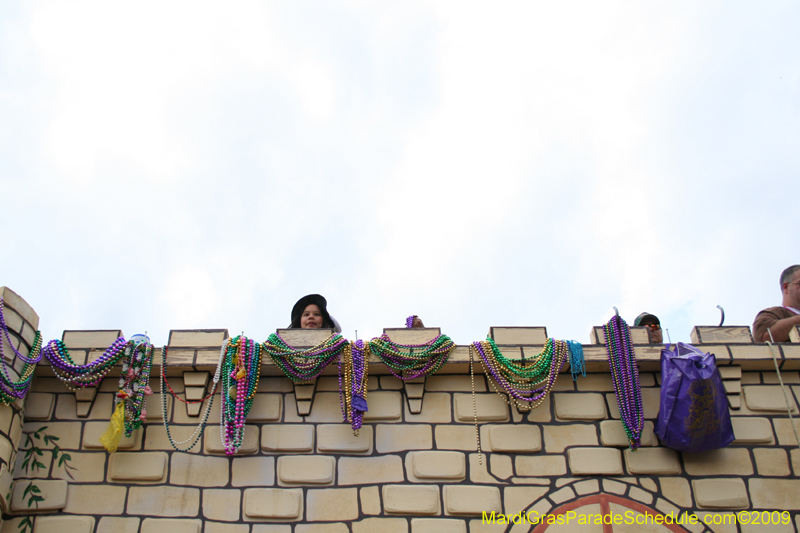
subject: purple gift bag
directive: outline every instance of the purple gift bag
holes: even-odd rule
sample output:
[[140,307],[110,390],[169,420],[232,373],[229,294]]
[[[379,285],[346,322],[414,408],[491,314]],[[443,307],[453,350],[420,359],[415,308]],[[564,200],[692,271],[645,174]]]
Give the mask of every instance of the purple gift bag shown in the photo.
[[674,351],[668,348],[661,351],[661,363],[662,381],[659,412],[655,427],[655,432],[665,446],[675,450],[689,452],[698,452],[725,447],[734,440],[734,436],[724,387],[715,363],[715,355],[708,353],[704,353],[690,344],[678,343]]

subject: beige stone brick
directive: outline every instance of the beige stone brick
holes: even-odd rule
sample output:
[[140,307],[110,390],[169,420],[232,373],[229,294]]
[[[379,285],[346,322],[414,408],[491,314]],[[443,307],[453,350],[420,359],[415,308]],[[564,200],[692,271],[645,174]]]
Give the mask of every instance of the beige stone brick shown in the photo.
[[528,507],[548,493],[549,489],[546,487],[504,487],[503,492],[504,514],[516,514],[520,512],[524,512]]
[[250,524],[238,524],[204,521],[203,528],[203,533],[250,533]]
[[688,482],[685,478],[677,477],[660,477],[658,479],[662,494],[665,498],[681,507],[687,508],[692,506],[691,490]]
[[742,385],[746,385],[759,384],[761,383],[761,372],[743,372],[741,375],[741,381]]
[[[399,392],[381,391],[376,391],[368,395],[368,405],[369,409],[364,415],[363,422],[382,421],[400,421],[402,412],[401,401],[401,396]],[[336,402],[337,407],[339,407],[339,402],[337,397]],[[341,413],[339,417],[341,420]]]
[[613,382],[610,374],[604,373],[599,374],[588,374],[584,377],[580,377],[576,383],[578,391],[607,392],[613,392],[614,390]]
[[342,424],[321,424],[317,426],[317,449],[318,453],[364,454],[370,454],[373,449],[373,425],[365,425],[360,428],[358,436],[354,435],[353,431],[350,425]]
[[622,464],[620,451],[614,448],[606,448],[594,447],[592,448],[573,448],[568,450],[568,458],[571,471],[573,475],[623,475]]
[[99,521],[96,533],[138,533],[139,530],[140,518],[132,517],[102,517]]
[[753,454],[756,462],[757,472],[759,476],[787,476],[791,474],[787,455],[785,449],[775,448],[753,448]]
[[290,424],[263,425],[262,429],[261,438],[261,446],[263,451],[270,453],[311,453],[314,449],[314,429],[312,425]]
[[607,418],[607,413],[605,403],[601,394],[595,393],[555,393],[554,397],[556,417],[563,420],[600,420]]
[[176,452],[172,454],[170,473],[170,483],[174,485],[184,485],[204,487],[221,487],[227,485],[229,478],[229,459],[219,457],[210,457]]
[[351,485],[381,483],[395,483],[404,481],[402,458],[396,455],[383,455],[372,457],[339,457],[338,485]]
[[10,429],[12,420],[14,415],[13,409],[8,405],[4,405],[0,404],[0,433],[8,434]]
[[753,467],[747,448],[729,447],[700,453],[683,453],[684,464],[686,473],[692,476],[737,475],[749,476],[753,474]]
[[270,486],[274,484],[275,480],[275,461],[274,457],[269,456],[267,457],[250,457],[234,458],[232,462],[231,471],[231,485],[235,487],[262,486]]
[[[605,420],[600,422],[600,441],[603,446],[616,447],[630,447],[630,442],[622,424],[621,420]],[[654,424],[650,421],[645,421],[641,437],[641,446],[657,446],[658,442],[654,433]]]
[[[44,433],[58,438],[57,442],[60,448],[66,450],[76,450],[80,449],[81,435],[81,428],[82,424],[79,422],[34,422],[25,424],[25,433],[31,433],[36,431],[42,427],[48,426]],[[27,449],[25,442],[25,438],[19,441],[20,435],[14,435],[14,422],[12,422],[12,431],[9,436],[11,440],[20,442],[19,449]],[[42,449],[53,449],[53,443],[45,444],[42,440],[36,445]],[[19,421],[19,416],[14,419]]]
[[7,310],[12,309],[18,314],[34,328],[38,329],[39,321],[38,315],[26,301],[14,291],[7,287],[0,287],[0,297],[2,297],[4,301],[4,305]]
[[628,487],[626,484],[615,481],[608,479],[603,479],[602,481],[603,491],[606,492],[620,495],[624,495],[626,492]]
[[411,533],[467,533],[467,526],[465,520],[449,519],[411,518]]
[[448,423],[452,421],[451,406],[451,395],[448,393],[435,393],[431,392],[425,394],[422,406],[422,411],[418,414],[412,414],[406,402],[403,402],[404,406],[405,420],[408,423]]
[[436,480],[448,482],[465,480],[466,474],[466,459],[464,453],[453,451],[420,451],[416,452],[409,452],[406,456],[406,465],[409,481],[418,482],[429,482]]
[[[155,486],[132,486],[129,491],[126,514],[135,515],[173,517],[193,517],[198,515],[200,504],[200,489],[189,487]],[[120,514],[118,513],[96,513],[100,514]],[[101,485],[100,488],[108,488]]]
[[206,519],[227,522],[239,521],[240,512],[241,490],[237,489],[204,489],[202,496],[202,511],[203,515]]
[[720,375],[723,380],[741,380],[742,376],[742,371],[740,366],[718,366],[718,368]]
[[551,403],[552,394],[548,394],[540,405],[529,412],[527,418],[529,422],[542,423],[547,423],[552,421],[552,407]]
[[[315,396],[310,414],[306,418],[307,422],[324,423],[342,423],[342,414],[338,392],[318,392]],[[370,393],[367,398],[369,410],[372,411],[374,393]],[[287,405],[287,410],[290,402],[294,395],[287,395],[286,399]],[[399,393],[393,393],[397,395],[397,401],[398,419],[400,406],[399,403]],[[375,402],[380,402],[380,399]]]
[[735,437],[733,444],[770,444],[774,443],[774,439],[771,425],[769,419],[760,417],[731,417],[732,424]]
[[[222,442],[220,431],[221,426],[206,426],[203,437],[204,443],[204,453],[215,455],[226,455],[226,449]],[[236,455],[249,455],[257,453],[259,449],[259,426],[246,424],[242,444],[239,448]]]
[[496,478],[491,474],[489,473],[488,466],[489,462],[488,455],[484,454],[480,456],[476,453],[469,454],[469,463],[470,483],[488,483],[493,484],[500,483],[503,481]]
[[287,377],[270,377],[262,376],[259,381],[257,393],[267,392],[272,393],[287,393],[293,391],[293,383]]
[[[694,513],[699,518],[702,523],[707,523],[710,530],[714,533],[739,533],[736,525],[737,521],[734,513],[716,512],[699,511]],[[720,522],[714,525],[714,521]]]
[[[89,411],[88,418],[92,420],[109,420],[113,411],[114,401],[113,403],[114,395],[112,394],[98,394],[91,406],[91,410]],[[82,418],[85,417],[85,413],[75,413]],[[87,403],[82,403],[83,406],[87,405]]]
[[369,487],[363,487],[359,489],[361,504],[361,509],[364,515],[377,515],[381,514],[381,504],[378,486],[371,486]]
[[169,334],[169,338],[168,342],[169,346],[200,348],[209,347],[219,347],[228,337],[228,331],[225,329],[211,329],[207,330],[171,330]]
[[348,521],[357,519],[359,515],[358,504],[358,492],[356,488],[348,488],[344,489],[309,489],[307,492],[307,508],[306,517],[308,521]]
[[565,458],[561,455],[546,455],[542,456],[517,456],[515,460],[516,472],[518,476],[564,476],[567,472],[566,463]]
[[13,482],[12,488],[11,505],[11,510],[14,512],[26,511],[24,512],[38,513],[59,510],[65,507],[67,496],[67,482],[62,480],[38,480],[33,483],[41,490],[39,495],[45,499],[39,503],[35,510],[29,508],[26,502],[23,498],[23,494],[25,490],[32,481],[28,480],[18,480]]
[[545,449],[548,453],[563,453],[567,446],[596,445],[598,444],[596,429],[594,425],[586,424],[571,424],[567,425],[545,425],[543,429]]
[[394,376],[380,376],[380,388],[386,390],[402,390],[404,386],[404,382],[398,378]]
[[69,485],[64,512],[99,515],[121,515],[125,509],[126,487],[105,484],[101,485],[88,485],[73,484]]
[[549,495],[549,499],[558,505],[568,500],[573,499],[577,496],[574,491],[571,487],[568,486],[554,492]]
[[[476,395],[475,399],[477,411],[477,418],[479,422],[505,422],[509,420],[509,407],[502,397],[494,393]],[[455,416],[457,422],[468,423],[474,423],[475,419],[475,414],[473,410],[473,399],[471,394],[455,394]]]
[[295,533],[348,533],[347,525],[343,523],[319,523],[317,524],[301,524],[296,526]]
[[[786,401],[780,386],[770,385],[763,385],[759,386],[753,385],[743,387],[743,397],[748,408],[752,411],[759,411],[779,413],[785,413],[787,409]],[[797,413],[797,408],[796,403],[790,393],[788,396],[791,409],[793,414]]]
[[[473,519],[469,521],[469,533],[504,533],[508,527],[507,525],[494,524],[488,523],[483,523],[481,519]],[[599,510],[599,504],[598,507]]]
[[432,429],[430,425],[422,424],[405,424],[401,425],[383,424],[376,425],[376,446],[378,453],[389,453],[410,450],[424,450],[431,449],[433,445],[432,433]]
[[501,345],[543,345],[547,340],[546,328],[542,327],[490,327],[490,335],[496,344]]
[[514,475],[513,469],[511,456],[492,453],[489,457],[491,473],[498,478],[503,480],[507,480]]
[[692,480],[692,487],[698,508],[723,508],[736,509],[747,508],[749,504],[746,487],[743,480],[739,478],[727,478],[723,479],[696,479]]
[[279,484],[333,484],[335,473],[335,458],[328,456],[280,456],[277,461],[277,475]]
[[437,449],[444,449],[468,451],[477,451],[477,444],[475,431],[474,427],[462,425],[437,425],[434,429],[435,441]]
[[[83,449],[95,450],[104,449],[103,445],[100,441],[100,437],[106,430],[108,426],[108,422],[86,422],[84,426],[82,444]],[[128,438],[123,434],[118,445],[118,450],[125,451],[140,449],[142,441],[143,430],[141,428],[136,430]]]
[[[60,459],[53,465],[50,478],[63,479],[69,482],[100,482],[104,481],[105,475],[105,461],[107,454],[103,453],[83,453],[69,452],[70,459],[60,464]],[[68,464],[71,468],[69,469],[65,468]]]
[[657,492],[658,488],[654,480],[650,478],[640,477],[639,482],[641,486],[648,490],[652,492]]
[[253,488],[244,490],[244,521],[261,520],[284,520],[295,521],[302,518],[304,502],[302,489],[284,489]]
[[728,395],[735,394],[741,394],[741,385],[740,381],[723,381],[724,389]]
[[7,437],[0,435],[0,458],[4,463],[9,464],[11,458],[15,451],[15,446],[11,443]]
[[109,482],[163,482],[166,478],[168,455],[164,452],[139,452],[119,453],[109,455]]
[[444,511],[448,515],[479,515],[484,511],[491,513],[493,511],[501,513],[502,509],[500,492],[497,487],[457,485],[448,485],[443,488]]
[[182,519],[162,519],[144,518],[141,529],[142,533],[201,533],[202,523],[200,520]]
[[[145,450],[168,450],[170,451],[174,449],[168,438],[164,425],[155,425],[149,424],[145,426],[145,434],[143,440],[143,446]],[[195,443],[189,451],[191,453],[200,453],[202,444],[202,438],[198,438],[195,442],[192,436],[195,435],[196,426],[187,426],[169,425],[170,431],[173,441],[178,442],[182,442],[192,438],[188,443],[179,445],[180,447],[184,448],[193,442]]]
[[421,515],[436,515],[441,514],[439,495],[439,487],[435,485],[384,485],[382,489],[382,494],[384,506],[384,512],[388,514]]
[[594,479],[579,482],[574,484],[574,488],[578,495],[584,495],[596,493],[600,491],[598,480]]
[[369,518],[352,523],[352,533],[408,533],[408,521],[404,518]]
[[70,516],[61,515],[57,516],[44,516],[36,518],[35,527],[36,533],[93,533],[95,525],[95,518],[90,516]]
[[[442,392],[472,392],[472,381],[469,375],[433,375],[426,378],[425,391]],[[487,392],[485,378],[480,375],[476,375],[474,380],[475,388],[475,392]]]
[[[542,447],[542,439],[540,430],[538,426],[523,424],[507,424],[503,425],[494,425],[488,427],[488,443],[491,451],[497,452],[516,453],[534,453],[540,451]],[[474,432],[471,433],[471,440],[475,439]]]
[[[211,400],[207,400],[201,404],[194,404],[186,405],[181,402],[177,402],[172,413],[172,424],[190,425],[196,427],[202,419],[202,416]],[[211,406],[207,422],[209,424],[220,424],[220,398],[218,392],[214,399],[213,405]],[[248,421],[253,422],[253,421],[248,413]],[[162,408],[159,404],[158,410],[160,414]],[[157,421],[161,421],[161,415],[159,414]],[[152,398],[156,395],[152,395],[147,398]],[[148,421],[150,420],[149,411],[148,413]]]
[[[784,446],[797,446],[797,441],[788,418],[779,418],[773,417],[772,420],[779,445]],[[796,417],[794,420],[794,425],[799,435],[800,433],[800,421]]]
[[77,348],[94,348],[106,350],[118,337],[122,336],[121,330],[103,330],[93,331],[67,330],[63,332],[62,340],[68,349]]
[[33,421],[50,420],[52,416],[55,404],[55,395],[50,393],[38,393],[32,392],[27,395],[25,402],[25,407],[24,411],[26,420]]
[[[784,384],[796,384],[800,383],[800,372],[793,372],[781,371],[781,378]],[[772,371],[764,372],[762,374],[763,383],[777,385],[781,383],[776,372]]]
[[677,453],[671,449],[659,447],[641,448],[634,452],[628,449],[624,451],[625,459],[629,473],[633,475],[677,475],[681,473],[681,466]]

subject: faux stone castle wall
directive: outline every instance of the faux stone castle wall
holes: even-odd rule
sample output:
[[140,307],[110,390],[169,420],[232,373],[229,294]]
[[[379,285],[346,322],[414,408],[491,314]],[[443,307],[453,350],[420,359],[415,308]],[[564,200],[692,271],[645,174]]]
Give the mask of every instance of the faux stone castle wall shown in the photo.
[[[370,364],[369,409],[358,438],[342,420],[336,374],[320,378],[313,393],[308,416],[299,416],[293,384],[266,363],[239,456],[226,458],[220,441],[218,393],[203,439],[187,454],[171,449],[162,421],[159,394],[147,398],[147,423],[110,456],[98,441],[110,418],[118,378],[108,377],[91,398],[77,398],[43,366],[26,401],[23,433],[57,436],[48,446],[40,442],[42,469],[22,469],[25,441],[16,455],[13,492],[1,533],[18,533],[22,518],[34,510],[36,532],[188,532],[231,533],[504,532],[543,531],[543,526],[481,524],[481,513],[551,512],[684,514],[731,513],[741,510],[791,511],[792,523],[784,526],[688,526],[671,531],[795,531],[800,502],[800,457],[768,346],[750,343],[737,328],[697,331],[696,345],[717,355],[731,405],[736,441],[724,450],[686,455],[661,447],[652,430],[659,406],[660,380],[655,347],[638,345],[646,423],[643,448],[632,454],[627,446],[607,365],[603,372],[603,345],[585,345],[590,373],[574,382],[568,372],[559,376],[553,393],[533,412],[519,413],[489,388],[484,375],[475,374],[476,405],[480,424],[482,462],[477,450],[469,372],[461,346],[452,363],[424,382],[406,386],[377,363]],[[196,395],[199,375],[182,371],[207,370],[200,348],[215,336],[211,334],[177,359],[169,382],[177,393]],[[788,343],[775,348],[795,414],[800,391],[800,344]],[[169,400],[167,414],[173,438],[184,441],[194,432],[199,419],[188,415],[186,405]],[[22,492],[33,482],[46,497],[37,508],[27,508]],[[74,335],[85,349],[85,357],[92,358],[92,339],[104,335],[96,351],[106,343],[108,332]],[[505,337],[504,351],[537,352],[541,347],[512,343]],[[604,531],[603,526],[553,526],[547,531]],[[52,461],[53,441],[69,461]],[[421,395],[422,411],[415,415],[410,407]],[[663,527],[636,528],[645,531],[669,531]],[[152,379],[153,390],[159,391],[159,379]]]

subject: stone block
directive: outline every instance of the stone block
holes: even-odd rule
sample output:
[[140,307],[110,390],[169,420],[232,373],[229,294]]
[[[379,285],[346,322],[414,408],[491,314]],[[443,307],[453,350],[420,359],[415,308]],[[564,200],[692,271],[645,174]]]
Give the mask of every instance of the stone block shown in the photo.
[[206,519],[227,522],[234,522],[239,520],[240,512],[241,490],[235,489],[204,489],[202,496],[202,509],[203,515]]
[[691,341],[696,344],[705,343],[752,343],[753,341],[749,326],[695,326],[691,333]]
[[[413,413],[407,404],[404,403],[405,419],[406,423],[448,423],[452,421],[451,406],[451,398],[449,393],[438,393],[430,392],[425,394],[421,410],[419,413]],[[420,400],[409,400],[412,404]]]
[[200,533],[202,528],[202,521],[189,519],[161,519],[145,518],[142,523],[141,529],[141,533]]
[[554,492],[549,495],[549,499],[555,503],[560,504],[570,499],[574,499],[576,495],[574,491],[571,487],[568,486]]
[[193,348],[220,347],[224,341],[228,338],[228,329],[209,329],[207,330],[171,330],[168,339],[168,345],[171,347],[189,347]]
[[541,456],[517,456],[515,460],[516,472],[518,476],[534,476],[538,477],[547,476],[561,476],[566,475],[567,471],[565,459],[563,455],[543,455]]
[[[505,422],[509,420],[509,407],[504,398],[495,393],[475,395],[475,398],[478,422]],[[473,399],[471,394],[455,394],[455,416],[457,422],[466,423],[474,423],[475,419],[475,414],[473,408]]]
[[302,489],[284,489],[252,488],[244,490],[244,501],[243,505],[245,521],[260,520],[288,520],[295,521],[301,519],[304,505]]
[[209,382],[210,372],[186,371],[183,374],[183,379],[185,387],[199,387],[206,388]]
[[339,485],[350,485],[380,483],[395,483],[404,481],[402,458],[396,455],[382,455],[373,457],[339,457]]
[[[174,449],[168,438],[166,430],[163,425],[156,425],[150,424],[145,426],[145,435],[143,439],[143,446],[145,450],[167,450],[171,451]],[[202,439],[193,440],[197,427],[187,426],[169,425],[170,434],[174,442],[187,442],[179,446],[184,448],[193,442],[196,442],[189,451],[191,453],[198,453],[201,451]]]
[[8,434],[10,429],[12,420],[14,415],[14,412],[11,406],[7,405],[0,404],[0,433]]
[[[797,441],[788,418],[778,418],[776,417],[772,419],[779,446],[797,446]],[[797,430],[798,434],[800,434],[800,421],[796,418],[794,418],[794,425]]]
[[747,448],[729,447],[698,453],[683,453],[684,466],[687,474],[694,476],[737,475],[749,476],[754,474],[753,467]]
[[773,372],[762,372],[763,383],[766,384],[779,385],[781,380],[782,380],[784,384],[800,384],[800,374],[796,371],[792,372],[782,371],[779,380],[777,373],[773,371]]
[[[317,423],[342,423],[342,414],[338,392],[317,392],[312,407],[310,414],[306,417],[306,421]],[[386,399],[384,398],[373,402],[373,398],[376,393],[370,393],[367,398],[369,410],[372,411],[373,405]],[[286,399],[287,407],[287,418],[284,422],[288,421],[289,416],[288,411],[290,409],[289,405],[294,397],[294,395],[287,395]],[[399,414],[400,404],[400,397],[399,393],[392,393],[397,395],[397,408]],[[301,423],[302,419],[297,420]]]
[[742,385],[746,385],[759,384],[761,383],[761,372],[743,372],[741,377],[741,381]]
[[[780,386],[768,385],[763,385],[759,386],[753,385],[743,387],[743,394],[745,402],[748,408],[753,411],[759,411],[779,413],[783,413],[787,412],[787,406],[786,401]],[[798,413],[796,403],[791,394],[788,394],[792,414]]]
[[598,480],[586,480],[574,484],[574,488],[578,495],[584,495],[591,494],[599,492],[599,485]]
[[221,487],[228,484],[229,476],[229,458],[211,457],[177,452],[172,454],[170,473],[170,483],[174,485],[183,485],[205,487]]
[[692,486],[698,508],[716,508],[739,509],[747,508],[749,505],[747,491],[743,480],[739,478],[722,478],[718,479],[696,479],[692,480]]
[[[620,420],[605,420],[600,422],[600,441],[603,446],[616,447],[629,447],[630,443],[628,437]],[[657,446],[658,442],[654,433],[654,424],[650,421],[645,421],[641,437],[641,446]]]
[[384,512],[388,514],[421,515],[436,515],[441,514],[439,494],[439,487],[435,485],[384,485],[382,489]]
[[373,425],[366,425],[361,427],[358,436],[354,435],[353,431],[350,425],[342,424],[321,424],[317,426],[317,453],[365,454],[371,454],[373,447]]
[[300,524],[296,526],[295,533],[349,533],[347,525],[343,523],[318,523],[316,524]]
[[466,478],[466,459],[464,453],[453,451],[420,451],[416,452],[409,452],[406,456],[406,469],[408,473],[409,481],[429,483],[433,480],[448,482],[461,481]]
[[551,400],[552,394],[548,394],[539,406],[533,409],[528,413],[527,418],[529,422],[540,423],[548,423],[552,421],[552,413]]
[[[160,394],[154,394],[145,397],[146,422],[163,422],[163,406],[161,396]],[[168,417],[171,417],[173,400],[172,396],[167,396],[167,408],[166,412]]]
[[314,449],[314,429],[312,425],[289,424],[283,424],[279,425],[264,425],[262,429],[261,437],[261,446],[263,451],[270,453],[311,453]]
[[564,420],[601,420],[607,418],[607,412],[604,399],[602,395],[597,393],[557,393],[553,395],[555,404],[555,413],[557,418]]
[[275,461],[274,457],[269,456],[267,457],[250,457],[234,458],[232,462],[231,471],[231,486],[236,487],[259,486],[270,486],[274,484],[275,480]]
[[[369,410],[365,413],[363,418],[364,422],[381,421],[400,421],[402,410],[402,401],[400,392],[379,391],[368,394],[368,404]],[[337,408],[339,408],[338,397],[336,401]]]
[[594,447],[592,448],[573,448],[568,450],[568,458],[571,471],[573,475],[623,475],[621,455],[620,451],[614,448],[606,448]]
[[39,323],[39,316],[27,302],[14,291],[7,287],[0,287],[0,297],[2,297],[4,301],[4,307],[8,309],[12,309],[31,325],[34,329],[38,329]]
[[[189,401],[199,401],[204,399],[207,393],[207,392],[205,387],[185,386],[185,399]],[[194,408],[192,413],[189,414],[195,417],[195,413],[200,413],[201,404],[187,404],[186,409]]]
[[546,487],[504,487],[503,492],[504,514],[516,514],[524,511],[535,502],[548,493],[549,489]]
[[430,425],[422,424],[405,424],[401,425],[385,424],[378,424],[376,427],[376,445],[378,453],[390,453],[409,450],[424,450],[433,448],[432,429]]
[[166,452],[136,452],[134,453],[115,453],[109,455],[109,482],[161,482],[165,480],[168,456]]
[[722,379],[725,380],[741,380],[742,376],[742,371],[740,366],[719,366],[718,370]]
[[730,408],[730,409],[737,410],[741,408],[741,396],[737,394],[738,395],[727,395],[728,404]]
[[449,519],[411,518],[411,533],[467,533],[467,526],[465,520]]
[[121,515],[125,508],[125,502],[127,491],[126,487],[106,484],[100,485],[89,485],[73,484],[69,486],[64,512],[68,513],[102,515]]
[[35,529],[36,533],[93,533],[95,525],[95,518],[90,516],[74,516],[58,515],[56,516],[42,516],[37,518],[35,522]]
[[[472,392],[472,386],[473,382],[469,375],[437,375],[435,374],[427,377],[425,384],[425,390],[432,392]],[[474,380],[475,392],[487,392],[485,379],[482,375],[475,375]]]
[[308,489],[307,494],[307,506],[306,519],[309,521],[349,521],[357,519],[359,515],[358,502],[358,492],[356,488],[348,488],[344,489]]
[[498,487],[478,486],[456,485],[448,485],[443,488],[444,509],[446,515],[479,515],[484,511],[490,513],[493,511],[498,512],[502,512],[501,498]]
[[[213,425],[215,426],[207,426],[204,432],[203,438],[204,442],[204,451],[206,454],[219,455],[226,455],[226,449],[222,441],[220,432],[221,426]],[[244,431],[244,437],[236,455],[249,455],[257,453],[259,449],[259,426],[247,424]]]
[[352,522],[352,533],[408,533],[408,521],[404,518],[369,518],[356,522]]
[[490,335],[496,344],[503,345],[544,345],[547,340],[546,327],[490,327]]
[[677,477],[663,477],[659,478],[662,495],[670,501],[684,508],[692,507],[691,489],[688,482],[685,478]]
[[280,456],[277,461],[277,473],[279,484],[332,484],[334,480],[335,470],[335,459],[330,456]]
[[[247,417],[248,422],[276,422],[280,420],[282,411],[282,405],[283,397],[279,394],[259,394],[255,395],[252,407]],[[336,403],[338,405],[338,399]]]
[[434,429],[435,441],[437,449],[445,449],[469,451],[477,451],[477,444],[475,431],[474,427],[463,425],[437,425]]
[[64,330],[62,337],[62,341],[68,349],[76,348],[99,349],[106,350],[118,337],[122,336],[122,332],[118,330]]
[[132,517],[102,517],[98,524],[96,533],[139,533],[140,518]]
[[0,435],[0,460],[5,463],[9,464],[11,458],[15,451],[15,446],[11,443],[7,437]]
[[740,394],[742,389],[740,381],[728,380],[730,381],[723,381],[724,388],[727,395],[736,394]]
[[[509,453],[532,453],[539,452],[542,447],[542,439],[540,430],[538,426],[523,424],[507,424],[505,425],[496,425],[488,427],[488,442],[491,451]],[[470,436],[473,442],[475,439],[474,432],[471,432]],[[474,446],[468,450],[477,449]]]
[[70,460],[59,464],[61,460],[54,462],[50,476],[52,478],[67,480],[69,482],[77,482],[81,483],[94,482],[103,482],[105,478],[105,469],[106,453],[83,453],[69,452]]
[[[13,482],[12,488],[11,507],[12,512],[39,513],[59,510],[65,508],[67,497],[67,482],[62,480],[18,480]],[[27,506],[27,500],[23,498],[23,494],[30,483],[34,483],[41,491],[38,495],[45,499],[39,502],[35,508]]]
[[611,374],[603,373],[594,373],[592,374],[588,374],[584,377],[580,377],[576,383],[578,391],[603,392],[614,392],[614,387]]
[[494,453],[489,456],[491,474],[502,480],[507,480],[514,475],[511,456]]
[[405,391],[408,399],[422,399],[425,391],[423,383],[407,383],[405,386]]
[[733,444],[774,444],[774,439],[772,429],[769,419],[760,417],[731,417],[732,424],[735,437]]
[[794,479],[778,479],[750,478],[748,482],[751,501],[754,509],[774,509],[792,511],[800,510],[800,480]]
[[[191,487],[155,486],[132,486],[129,491],[126,513],[130,515],[137,515],[171,517],[194,517],[198,515],[200,506],[200,490]],[[100,514],[121,514],[119,513],[96,513]],[[109,488],[101,486],[99,488]]]
[[359,489],[362,513],[366,515],[377,515],[381,514],[381,505],[379,491],[377,486],[372,486],[368,487],[364,487]]
[[679,458],[676,452],[668,448],[656,447],[651,448],[641,448],[634,452],[629,449],[624,451],[625,459],[629,473],[633,475],[677,475],[681,473],[681,467]]
[[758,476],[787,476],[791,475],[788,458],[785,450],[780,448],[753,448],[753,454],[755,459]]
[[76,401],[81,402],[89,402],[93,401],[97,393],[97,387],[85,387],[79,388],[75,391],[75,397]]
[[24,412],[26,421],[42,421],[51,420],[55,404],[55,395],[50,393],[38,393],[30,392],[25,399],[25,405]]
[[402,390],[404,386],[404,382],[398,378],[394,376],[380,376],[380,388],[384,390]]
[[545,425],[543,428],[545,449],[547,453],[562,453],[569,446],[594,446],[598,445],[597,433],[594,425],[586,424],[571,424],[567,425]]

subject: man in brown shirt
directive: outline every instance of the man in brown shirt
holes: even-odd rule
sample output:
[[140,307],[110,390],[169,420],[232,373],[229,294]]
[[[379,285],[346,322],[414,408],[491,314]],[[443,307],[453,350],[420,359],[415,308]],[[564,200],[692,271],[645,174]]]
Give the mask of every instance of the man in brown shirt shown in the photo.
[[769,308],[759,312],[755,319],[753,326],[754,337],[756,342],[765,342],[771,339],[767,330],[769,327],[775,342],[789,342],[789,333],[793,327],[800,325],[800,265],[793,265],[784,270],[780,278],[783,297],[782,306]]

